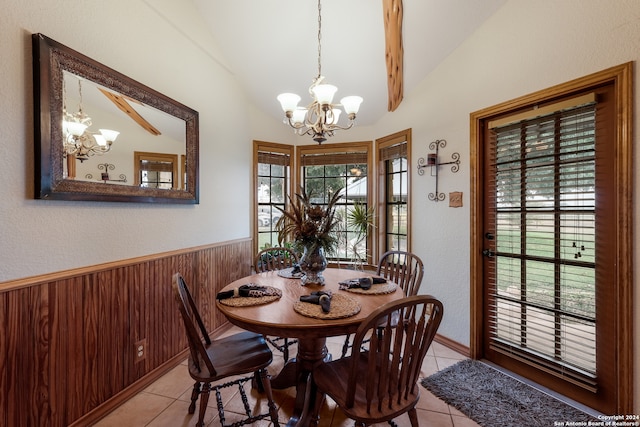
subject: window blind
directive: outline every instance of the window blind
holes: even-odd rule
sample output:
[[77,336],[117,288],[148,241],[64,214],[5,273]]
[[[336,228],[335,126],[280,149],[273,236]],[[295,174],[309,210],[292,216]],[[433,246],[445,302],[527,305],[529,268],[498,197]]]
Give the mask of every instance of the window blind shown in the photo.
[[316,166],[327,165],[350,164],[367,164],[367,152],[331,152],[333,153],[309,154],[305,154],[301,156],[301,166]]
[[386,147],[379,150],[380,161],[392,160],[400,158],[407,158],[407,142],[401,142],[401,143]]
[[140,162],[140,169],[143,170],[155,172],[173,172],[174,166],[172,162],[164,161],[142,160]]
[[258,163],[275,165],[284,166],[290,166],[290,158],[289,154],[260,151],[258,153]]
[[585,105],[493,128],[488,154],[490,167],[487,192],[489,208],[488,222],[493,230],[495,249],[488,263],[490,345],[495,349],[564,377],[587,388],[595,388],[596,360],[595,261],[595,103]]

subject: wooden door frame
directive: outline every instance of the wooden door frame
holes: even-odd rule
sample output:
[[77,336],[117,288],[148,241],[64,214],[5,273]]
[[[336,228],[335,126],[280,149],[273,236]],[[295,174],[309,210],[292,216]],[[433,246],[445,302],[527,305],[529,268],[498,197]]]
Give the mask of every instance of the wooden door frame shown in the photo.
[[618,364],[616,368],[617,388],[617,414],[633,413],[633,232],[633,202],[632,198],[633,178],[633,62],[629,62],[584,77],[471,113],[470,118],[470,162],[471,166],[470,193],[470,323],[470,356],[475,359],[483,358],[483,259],[482,252],[484,243],[483,228],[484,216],[483,212],[484,190],[482,134],[486,125],[491,118],[509,111],[530,109],[541,103],[548,102],[572,92],[582,91],[597,85],[613,82],[616,100],[616,124],[615,145],[611,150],[616,150],[615,169],[617,188],[615,208],[618,225],[615,248],[618,261],[618,267],[613,281],[616,288],[616,340],[618,344]]

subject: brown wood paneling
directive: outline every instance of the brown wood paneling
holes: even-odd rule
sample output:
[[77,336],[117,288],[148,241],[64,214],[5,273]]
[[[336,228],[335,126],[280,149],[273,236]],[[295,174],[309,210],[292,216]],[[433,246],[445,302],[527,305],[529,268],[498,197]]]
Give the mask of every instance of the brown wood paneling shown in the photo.
[[83,336],[85,330],[82,307],[83,295],[83,277],[77,277],[66,280],[62,280],[48,284],[50,304],[50,340],[49,359],[57,363],[51,363],[49,371],[51,388],[50,393],[51,419],[59,421],[54,425],[66,425],[72,420],[81,415],[84,408],[80,405],[70,407],[67,402],[83,402],[85,394],[85,372],[86,354]]
[[[49,376],[47,370],[49,361],[48,342],[48,322],[47,318],[48,300],[45,286],[36,286],[31,288],[22,289],[7,296],[2,306],[6,307],[6,321],[3,326],[6,336],[2,337],[5,343],[4,352],[0,359],[4,361],[2,376],[4,380],[2,387],[6,397],[3,417],[7,425],[46,425],[49,417]],[[15,406],[18,401],[21,406]]]
[[0,323],[2,326],[0,338],[0,382],[3,386],[0,389],[0,425],[8,425],[8,412],[9,408],[8,404],[9,400],[8,389],[8,371],[7,350],[9,345],[8,341],[9,327],[8,298],[0,298]]
[[[225,285],[250,273],[253,254],[251,239],[235,241],[127,260],[0,284],[0,320],[3,326],[3,336],[0,342],[0,425],[21,426],[47,425],[52,426],[86,425],[95,421],[147,383],[149,377],[155,377],[179,363],[187,345],[171,288],[171,276],[179,270],[193,289],[207,326],[211,332],[225,326],[226,320],[215,308],[215,294]],[[143,361],[135,362],[135,343],[142,339],[147,340],[147,354]]]

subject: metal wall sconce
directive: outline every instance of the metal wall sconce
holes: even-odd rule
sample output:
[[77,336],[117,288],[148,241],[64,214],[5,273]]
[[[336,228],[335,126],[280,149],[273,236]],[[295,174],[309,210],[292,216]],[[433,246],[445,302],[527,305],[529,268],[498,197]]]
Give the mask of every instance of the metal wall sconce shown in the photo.
[[[120,174],[118,179],[114,179],[110,178],[108,171],[115,169],[115,165],[107,163],[102,163],[97,166],[99,170],[103,170],[100,177],[99,181],[103,181],[105,183],[109,181],[116,182],[122,182],[126,183],[127,179],[125,174]],[[92,180],[94,175],[89,173],[84,177],[87,179]]]
[[424,168],[430,167],[431,172],[431,176],[435,176],[436,180],[435,185],[435,192],[428,195],[429,200],[437,202],[445,200],[446,195],[438,191],[438,166],[451,165],[451,172],[455,173],[459,171],[460,157],[460,153],[454,152],[451,156],[452,160],[447,162],[439,162],[439,149],[446,147],[446,140],[435,140],[429,144],[429,149],[436,152],[429,153],[426,159],[422,157],[418,159],[418,175],[424,175]]

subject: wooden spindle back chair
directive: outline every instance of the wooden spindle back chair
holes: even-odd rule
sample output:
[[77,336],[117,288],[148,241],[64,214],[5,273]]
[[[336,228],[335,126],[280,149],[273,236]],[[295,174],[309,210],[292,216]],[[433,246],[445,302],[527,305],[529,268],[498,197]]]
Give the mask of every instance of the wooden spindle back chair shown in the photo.
[[388,251],[381,256],[375,274],[398,284],[407,296],[417,295],[420,286],[424,275],[424,265],[421,259],[416,255],[412,253],[404,251]]
[[[254,268],[257,274],[268,271],[274,271],[292,267],[298,263],[298,257],[291,249],[284,247],[272,247],[261,250],[256,256],[254,262]],[[264,336],[268,343],[283,354],[284,361],[287,362],[289,358],[289,348],[293,345],[297,343],[297,340],[274,336]]]
[[272,247],[261,250],[256,256],[254,262],[254,268],[257,273],[279,270],[292,267],[298,263],[298,258],[294,252],[290,249],[285,247]]
[[[421,259],[416,255],[410,252],[393,250],[385,253],[380,257],[376,271],[376,275],[398,284],[406,296],[410,296],[417,295],[421,284],[424,273],[424,265]],[[350,343],[350,335],[347,335],[343,345],[341,357],[345,357],[348,351],[353,346]]]
[[[204,426],[204,419],[211,389],[215,391],[221,425],[226,427],[224,410],[219,389],[237,385],[244,405],[247,418],[229,425],[238,426],[254,422],[269,417],[275,426],[279,425],[277,410],[273,399],[270,378],[266,369],[272,360],[272,354],[262,335],[246,331],[216,340],[211,340],[190,291],[180,273],[175,273],[172,279],[172,285],[186,333],[190,352],[188,360],[188,370],[191,377],[196,381],[192,392],[191,403],[188,410],[190,414],[194,414],[197,398],[201,397],[197,427]],[[253,414],[246,395],[244,384],[255,379],[267,397],[268,413]],[[211,383],[231,376],[236,377],[241,376],[223,384],[211,387]]]
[[[356,421],[356,425],[369,425],[392,420],[407,411],[412,427],[418,427],[418,421],[415,407],[420,395],[419,376],[423,360],[435,336],[443,315],[443,307],[441,302],[429,295],[416,295],[386,304],[375,311],[363,322],[355,334],[353,349],[360,349],[349,356],[319,365],[313,370],[313,380],[318,392],[316,399],[320,399],[323,393],[330,396],[348,417]],[[370,342],[367,350],[362,350],[362,342],[370,337]],[[393,325],[393,312],[398,312],[400,321]]]

